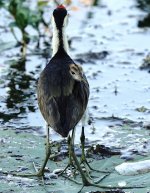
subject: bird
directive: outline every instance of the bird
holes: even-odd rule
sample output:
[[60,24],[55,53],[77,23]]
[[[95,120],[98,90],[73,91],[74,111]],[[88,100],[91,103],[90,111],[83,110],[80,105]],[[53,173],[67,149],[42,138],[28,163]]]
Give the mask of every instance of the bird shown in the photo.
[[[67,41],[65,30],[68,20],[68,14],[66,9],[63,5],[59,5],[53,12],[52,17],[53,32],[52,45],[52,57],[46,66],[41,73],[38,81],[37,88],[37,96],[39,108],[47,124],[47,132],[46,155],[44,161],[41,167],[36,174],[15,174],[13,175],[25,177],[30,176],[34,176],[43,177],[45,168],[51,153],[51,146],[49,138],[49,129],[50,127],[63,137],[68,137],[69,151],[70,155],[75,163],[76,167],[81,175],[83,187],[86,186],[94,186],[100,188],[109,189],[110,186],[100,185],[98,184],[105,176],[96,182],[93,181],[89,175],[88,172],[84,172],[75,154],[74,150],[74,146],[75,128],[78,123],[84,116],[86,111],[90,93],[89,84],[86,77],[82,67],[74,62],[68,54],[69,47]],[[83,123],[81,133],[81,143],[83,147],[85,138],[84,131],[84,125]],[[121,188],[119,187],[111,187],[111,189]],[[72,129],[72,135],[69,134]]]
[[[38,81],[37,90],[37,96],[39,108],[43,117],[47,124],[47,135],[46,152],[46,156],[43,164],[41,168],[38,172],[38,176],[44,176],[44,169],[51,153],[49,138],[49,128],[51,128],[63,137],[71,138],[70,142],[70,153],[75,163],[78,161],[74,152],[74,142],[75,128],[78,123],[82,118],[86,110],[89,98],[89,85],[86,77],[81,66],[81,65],[75,63],[69,55],[68,53],[69,49],[68,43],[65,31],[68,21],[68,13],[66,9],[63,5],[59,5],[53,12],[52,17],[53,36],[52,37],[52,57],[46,66],[41,73]],[[70,137],[69,133],[72,129],[72,137]],[[76,164],[80,167],[79,163]]]

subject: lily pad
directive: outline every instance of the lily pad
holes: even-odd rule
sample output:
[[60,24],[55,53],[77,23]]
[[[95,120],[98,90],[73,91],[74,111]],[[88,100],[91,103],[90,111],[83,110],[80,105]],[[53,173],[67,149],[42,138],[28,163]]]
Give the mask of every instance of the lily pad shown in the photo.
[[[45,155],[45,150],[44,146],[45,142],[45,138],[28,133],[18,133],[12,130],[5,130],[1,129],[0,132],[1,153],[0,172],[0,189],[3,193],[8,192],[25,192],[23,191],[34,193],[54,192],[59,193],[70,193],[68,192],[77,193],[82,187],[82,185],[79,185],[62,176],[57,178],[57,176],[53,177],[51,175],[55,169],[64,169],[68,162],[68,158],[66,157],[62,160],[57,162],[49,160],[47,167],[48,170],[46,171],[45,176],[46,177],[44,181],[40,178],[33,177],[29,178],[17,177],[10,174],[13,173],[18,173],[22,174],[35,173],[33,162],[37,168],[41,165]],[[108,158],[100,159],[102,160],[88,159],[91,166],[99,170],[108,170],[112,173],[104,179],[100,184],[102,185],[106,185],[110,187],[107,191],[111,189],[112,186],[143,186],[146,188],[140,188],[130,189],[135,191],[137,193],[144,193],[150,190],[149,186],[150,182],[150,173],[141,174],[134,176],[123,176],[118,174],[114,169],[115,166],[123,162],[119,155],[115,155]],[[101,191],[105,191],[107,190],[99,188],[93,187],[84,187],[81,192]],[[91,174],[97,179],[99,176],[100,178],[105,175],[99,172],[93,172]],[[75,177],[78,182],[82,182],[80,175],[79,174]],[[142,156],[137,156],[137,160],[143,159]],[[8,171],[8,175],[4,174]]]

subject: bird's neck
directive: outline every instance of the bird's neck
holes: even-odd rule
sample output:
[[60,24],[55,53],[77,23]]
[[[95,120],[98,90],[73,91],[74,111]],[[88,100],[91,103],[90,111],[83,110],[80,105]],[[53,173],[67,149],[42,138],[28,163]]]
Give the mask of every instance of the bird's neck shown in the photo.
[[65,28],[63,27],[60,29],[59,29],[55,26],[53,26],[53,30],[52,45],[52,52],[53,50],[52,55],[53,57],[56,53],[60,52],[60,53],[62,52],[63,54],[64,50],[67,54],[68,52],[68,47],[69,49],[67,38],[65,32]]

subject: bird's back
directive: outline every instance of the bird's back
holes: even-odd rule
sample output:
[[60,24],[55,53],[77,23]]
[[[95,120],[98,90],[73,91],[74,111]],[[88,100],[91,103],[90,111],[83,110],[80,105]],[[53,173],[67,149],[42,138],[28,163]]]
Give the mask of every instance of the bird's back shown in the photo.
[[[66,54],[66,55],[58,57],[53,57],[42,72],[39,79],[37,93],[38,97],[38,101],[41,112],[48,125],[54,129],[58,133],[64,137],[67,137],[69,131],[75,127],[82,117],[85,111],[87,105],[89,94],[89,89],[88,82],[84,81],[84,82],[75,81],[69,74],[69,65],[74,63],[70,57]],[[86,76],[85,79],[86,81]]]

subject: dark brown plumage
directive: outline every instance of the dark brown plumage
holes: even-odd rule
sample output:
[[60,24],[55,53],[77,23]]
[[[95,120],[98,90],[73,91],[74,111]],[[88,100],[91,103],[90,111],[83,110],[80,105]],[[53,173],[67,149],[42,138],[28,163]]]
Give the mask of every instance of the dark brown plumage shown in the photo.
[[37,92],[38,96],[38,103],[42,114],[44,118],[48,125],[52,128],[58,133],[64,137],[67,137],[70,130],[71,130],[75,127],[82,117],[85,111],[88,102],[89,92],[89,85],[84,74],[84,81],[77,81],[70,75],[69,71],[69,67],[73,62],[72,60],[65,51],[61,57],[58,53],[52,58],[43,71],[40,76],[38,83],[38,88]]

